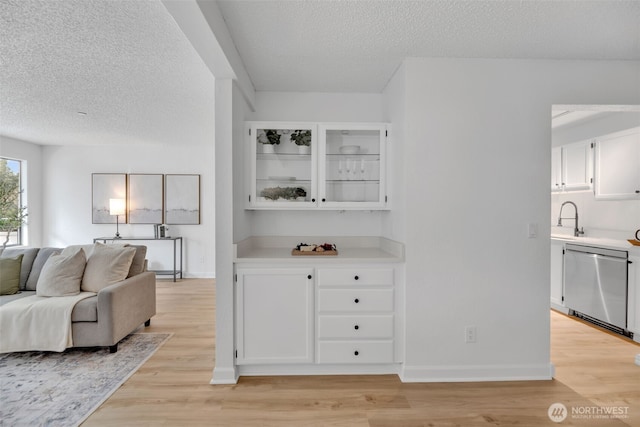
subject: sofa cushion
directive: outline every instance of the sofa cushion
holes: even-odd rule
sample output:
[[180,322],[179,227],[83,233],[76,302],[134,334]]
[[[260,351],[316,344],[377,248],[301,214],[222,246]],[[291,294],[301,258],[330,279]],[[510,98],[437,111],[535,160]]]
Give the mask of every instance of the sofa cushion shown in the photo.
[[141,273],[145,270],[145,263],[146,257],[147,247],[143,245],[129,245],[137,250],[136,251],[131,264],[127,277],[131,277]]
[[25,290],[28,278],[34,261],[38,253],[39,249],[37,248],[9,248],[4,251],[0,257],[3,258],[14,258],[19,255],[23,255],[20,277],[20,290]]
[[136,249],[132,247],[120,247],[113,245],[96,244],[91,255],[88,259],[81,287],[82,291],[94,292],[98,292],[103,288],[109,285],[123,280],[127,277]]
[[25,289],[29,291],[35,291],[42,269],[48,259],[51,255],[59,254],[62,250],[59,248],[46,247],[39,250],[31,268]]
[[11,295],[0,295],[0,306],[4,305],[12,301],[22,298],[30,296],[35,295],[35,291],[19,291],[18,293]]
[[17,293],[20,289],[20,283],[22,259],[24,255],[21,254],[13,258],[0,258],[0,295],[12,295]]
[[80,294],[81,283],[86,263],[85,253],[82,249],[78,249],[74,254],[67,256],[60,254],[50,256],[43,268],[38,281],[35,293],[39,296],[49,297],[68,296]]
[[75,304],[71,317],[72,322],[97,322],[98,318],[97,309],[97,296],[93,296],[82,300]]

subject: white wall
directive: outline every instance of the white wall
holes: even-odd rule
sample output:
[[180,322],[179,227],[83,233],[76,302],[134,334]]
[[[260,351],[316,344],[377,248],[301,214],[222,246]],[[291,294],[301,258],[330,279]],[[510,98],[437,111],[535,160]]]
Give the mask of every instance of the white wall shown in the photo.
[[0,135],[0,156],[24,161],[23,166],[23,186],[25,190],[27,211],[28,215],[26,220],[27,224],[24,228],[23,244],[34,247],[42,246],[43,239],[42,234],[43,215],[42,204],[42,184],[43,180],[42,171],[42,148],[38,145]]
[[[273,121],[338,122],[384,122],[382,94],[307,93],[257,92],[255,97],[256,105],[255,111],[248,116],[248,120]],[[389,213],[377,211],[372,212],[368,211],[357,212],[351,211],[252,211],[250,213],[251,235],[320,236],[348,235],[353,236],[378,236],[382,234],[382,219]]]
[[[405,381],[547,378],[551,375],[549,333],[549,256],[550,112],[552,104],[639,104],[640,94],[637,79],[640,68],[639,62],[542,61],[459,59],[409,59],[395,79],[405,79],[404,87],[405,101],[404,167],[406,176],[406,358],[402,376]],[[464,344],[464,330],[467,325],[477,326],[477,344]],[[535,240],[527,237],[527,223],[538,224],[539,236]]]
[[[215,277],[215,235],[214,190],[215,186],[214,147],[213,141],[195,146],[162,146],[158,145],[122,146],[43,146],[43,174],[45,178],[43,185],[43,246],[65,246],[71,244],[90,243],[94,237],[115,235],[115,224],[92,224],[91,209],[91,199],[92,173],[126,173],[201,174],[201,225],[170,225],[169,235],[184,237],[184,270],[187,277]],[[169,245],[146,241],[149,248],[150,269],[168,269],[172,263]],[[153,226],[149,224],[120,224],[120,235],[142,237],[153,236]]]

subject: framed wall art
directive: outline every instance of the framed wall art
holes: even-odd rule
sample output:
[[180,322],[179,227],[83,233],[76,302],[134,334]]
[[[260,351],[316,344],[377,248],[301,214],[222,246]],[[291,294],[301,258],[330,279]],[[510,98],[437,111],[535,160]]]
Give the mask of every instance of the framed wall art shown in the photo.
[[[110,199],[127,199],[127,174],[95,173],[92,176],[92,224],[109,224],[116,223],[116,215],[110,215]],[[120,216],[119,221],[123,223],[127,223],[127,214]]]
[[156,224],[163,223],[163,215],[164,211],[163,206],[163,190],[164,182],[162,174],[129,174],[128,181],[128,211],[130,224]]
[[200,224],[200,175],[190,174],[167,174],[165,177],[165,213],[164,222],[167,224]]

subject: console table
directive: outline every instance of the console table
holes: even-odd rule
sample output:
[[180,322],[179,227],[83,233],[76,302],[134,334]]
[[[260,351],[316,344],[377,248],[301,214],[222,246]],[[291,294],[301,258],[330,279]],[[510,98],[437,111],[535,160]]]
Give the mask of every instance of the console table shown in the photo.
[[[110,237],[97,237],[93,239],[94,243],[101,241],[106,244],[109,241],[113,243],[123,241],[162,241],[173,242],[173,270],[149,270],[154,272],[158,275],[173,275],[173,281],[176,282],[177,276],[181,279],[183,278],[183,237],[166,237],[162,238],[148,237],[122,237],[118,238]],[[179,259],[178,256],[178,243],[179,245]]]

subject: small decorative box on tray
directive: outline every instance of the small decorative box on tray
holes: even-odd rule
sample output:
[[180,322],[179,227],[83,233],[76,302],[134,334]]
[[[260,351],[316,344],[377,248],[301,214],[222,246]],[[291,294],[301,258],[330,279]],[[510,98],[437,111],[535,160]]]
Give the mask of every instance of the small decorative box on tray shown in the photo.
[[318,245],[312,244],[300,243],[291,252],[293,256],[321,256],[332,255],[334,256],[338,254],[335,244],[326,243]]

